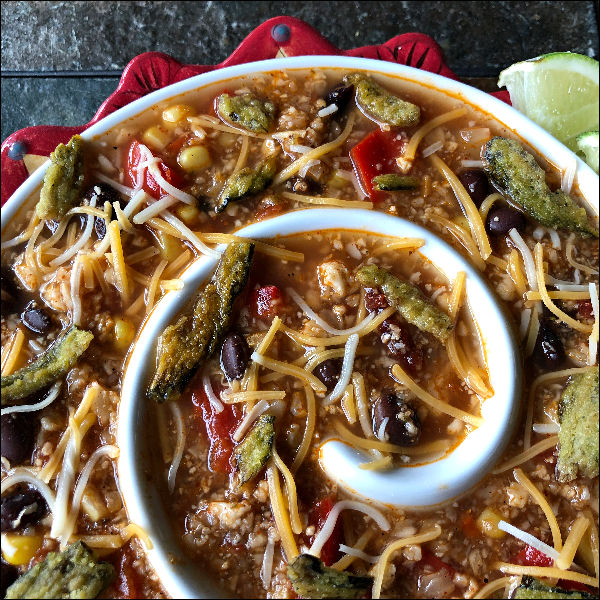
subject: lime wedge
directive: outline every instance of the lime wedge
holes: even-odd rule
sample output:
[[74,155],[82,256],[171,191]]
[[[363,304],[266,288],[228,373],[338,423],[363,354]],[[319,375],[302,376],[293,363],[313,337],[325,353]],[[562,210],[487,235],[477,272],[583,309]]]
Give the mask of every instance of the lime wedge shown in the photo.
[[585,156],[585,160],[590,167],[597,173],[599,172],[599,130],[594,131],[587,131],[577,136],[576,140],[579,151]]
[[562,142],[573,150],[577,150],[577,136],[584,132],[598,129],[599,117],[599,62],[590,57],[570,52],[556,52],[513,64],[501,72],[498,83],[499,87],[507,86],[513,106],[544,128]]

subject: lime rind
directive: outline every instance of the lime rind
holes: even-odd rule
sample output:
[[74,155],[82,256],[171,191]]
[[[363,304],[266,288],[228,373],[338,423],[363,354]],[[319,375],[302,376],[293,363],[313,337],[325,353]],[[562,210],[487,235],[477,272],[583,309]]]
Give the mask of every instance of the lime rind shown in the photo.
[[577,136],[577,146],[579,150],[585,157],[586,162],[597,174],[599,171],[599,130],[587,131]]

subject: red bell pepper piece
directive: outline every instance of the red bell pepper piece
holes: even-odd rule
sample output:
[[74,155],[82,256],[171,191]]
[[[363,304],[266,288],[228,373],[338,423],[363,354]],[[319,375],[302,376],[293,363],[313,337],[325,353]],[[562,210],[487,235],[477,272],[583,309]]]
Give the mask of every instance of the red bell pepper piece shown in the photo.
[[456,570],[451,566],[437,557],[426,549],[422,549],[422,556],[421,560],[417,564],[422,567],[429,567],[429,571],[438,572],[442,570],[446,570],[450,576],[455,576]]
[[208,460],[209,469],[213,472],[230,473],[233,469],[230,459],[235,445],[232,436],[241,420],[241,414],[235,405],[226,404],[221,412],[217,413],[209,401],[201,385],[192,391],[192,402],[200,411],[206,430],[210,445]]
[[[341,559],[342,554],[339,549],[339,545],[343,542],[343,532],[341,520],[338,518],[332,534],[323,546],[320,554],[320,558],[327,567]],[[335,497],[329,496],[318,502],[310,512],[309,517],[309,524],[314,526],[317,532],[322,528],[329,514],[336,502]],[[314,539],[314,535],[310,541],[311,545]]]
[[533,546],[526,545],[516,556],[513,562],[520,565],[527,566],[549,567],[553,565],[553,559],[535,548],[531,547]]
[[[527,544],[516,556],[512,562],[526,566],[551,567],[554,562],[552,558]],[[567,590],[573,590],[589,592],[590,590],[588,587],[581,583],[564,579],[559,579],[557,583],[557,587]]]
[[[125,183],[131,187],[135,187],[137,183],[137,167],[141,161],[142,155],[140,148],[140,143],[134,139],[131,143],[127,152],[127,165],[125,173]],[[164,179],[169,183],[176,187],[180,187],[183,183],[183,179],[175,169],[168,166],[162,159],[158,164],[159,171]],[[151,196],[156,199],[166,193],[159,185],[146,168],[144,175],[143,189]]]
[[251,296],[250,303],[251,309],[254,315],[258,318],[266,317],[271,318],[277,315],[281,306],[283,303],[283,295],[281,291],[277,286],[270,285],[261,287],[253,291]]
[[402,155],[404,146],[407,141],[398,130],[383,131],[378,129],[368,135],[349,152],[356,173],[363,191],[375,202],[385,199],[385,192],[375,191],[371,180],[376,176],[391,173],[401,173],[395,159]]

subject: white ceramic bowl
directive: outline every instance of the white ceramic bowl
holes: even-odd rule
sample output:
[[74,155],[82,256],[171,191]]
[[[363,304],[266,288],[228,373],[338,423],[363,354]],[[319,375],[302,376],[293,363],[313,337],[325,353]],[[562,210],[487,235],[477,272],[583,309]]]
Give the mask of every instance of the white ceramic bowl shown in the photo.
[[[320,461],[328,475],[349,491],[363,496],[363,500],[421,508],[442,503],[458,496],[477,483],[497,461],[509,442],[517,416],[521,387],[520,356],[507,319],[487,285],[477,271],[454,249],[431,232],[406,220],[373,211],[347,209],[306,209],[250,225],[236,232],[238,236],[261,239],[307,232],[344,229],[398,237],[423,238],[427,243],[418,251],[441,270],[449,281],[453,281],[459,271],[466,271],[466,300],[480,329],[489,367],[490,381],[495,394],[482,405],[483,425],[468,435],[458,447],[444,457],[432,463],[380,472],[359,469],[358,464],[369,458],[340,441],[328,440],[320,447]],[[158,490],[165,487],[165,480],[140,459],[148,455],[155,440],[141,424],[147,422],[148,402],[145,391],[156,365],[153,359],[158,337],[196,293],[204,281],[212,274],[218,260],[211,257],[201,257],[188,267],[181,277],[185,283],[184,289],[169,293],[158,303],[145,323],[129,358],[122,384],[122,399],[119,415],[118,442],[121,452],[119,462],[120,487],[131,519],[147,531],[155,545],[149,555],[167,590],[175,597],[195,597],[206,592],[206,582],[200,579],[194,565],[186,562],[169,527],[167,515]]]
[[[492,116],[558,168],[564,170],[575,157],[578,166],[575,181],[593,212],[598,215],[598,178],[588,166],[548,133],[503,102],[485,93],[455,81],[430,73],[384,61],[340,56],[306,56],[249,63],[207,73],[182,81],[148,95],[116,111],[84,132],[83,137],[91,140],[143,112],[155,104],[203,86],[226,81],[241,76],[284,69],[323,68],[338,68],[352,70],[363,70],[417,83],[423,87],[459,99]],[[220,594],[212,582],[203,577],[196,564],[187,563],[179,552],[171,530],[164,526],[165,520],[156,491],[147,486],[147,482],[134,475],[143,462],[143,456],[132,466],[133,457],[132,450],[147,440],[146,432],[135,427],[143,403],[136,403],[135,407],[125,403],[121,410],[123,421],[119,429],[119,442],[121,449],[120,482],[131,519],[147,527],[156,548],[150,555],[167,590],[175,597],[214,597]],[[40,185],[47,167],[47,162],[22,184],[2,209],[2,230]],[[171,291],[156,306],[152,315],[167,314],[176,293]],[[331,453],[349,465],[356,461],[347,451],[331,442]],[[210,262],[204,260],[203,267],[194,267],[195,280],[198,284],[211,270]],[[313,211],[302,211],[289,216],[293,220],[302,218]],[[432,497],[443,498],[444,491],[431,490]],[[507,368],[515,368],[514,356],[507,358]],[[493,375],[492,382],[497,391],[503,386]],[[144,514],[137,514],[144,505],[149,510]],[[368,485],[389,485],[381,480]],[[469,480],[463,480],[459,487],[469,486]],[[485,469],[488,462],[482,461],[480,468]],[[454,255],[449,250],[449,264]],[[194,288],[191,280],[187,290]],[[245,234],[252,235],[250,227]],[[506,416],[513,414],[510,408]],[[342,213],[336,212],[337,220]]]

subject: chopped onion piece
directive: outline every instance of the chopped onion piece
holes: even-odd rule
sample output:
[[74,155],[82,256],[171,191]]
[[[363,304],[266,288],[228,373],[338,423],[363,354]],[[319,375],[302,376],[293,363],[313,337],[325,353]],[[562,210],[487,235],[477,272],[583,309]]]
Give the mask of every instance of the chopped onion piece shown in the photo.
[[561,190],[567,194],[570,194],[576,172],[577,168],[577,163],[575,158],[573,157],[562,174],[561,179]]
[[483,169],[483,162],[480,160],[468,160],[464,159],[466,160],[461,160],[461,166],[465,168],[476,168]]
[[423,157],[427,157],[435,153],[441,149],[443,148],[443,142],[439,141],[434,142],[434,143],[427,147],[422,150],[422,155]]
[[509,231],[509,236],[522,255],[526,274],[529,285],[532,291],[537,291],[538,289],[535,265],[531,251],[521,236],[515,228],[514,228]]
[[542,434],[556,434],[560,432],[560,428],[559,424],[555,423],[534,423],[532,428],[535,433]]

